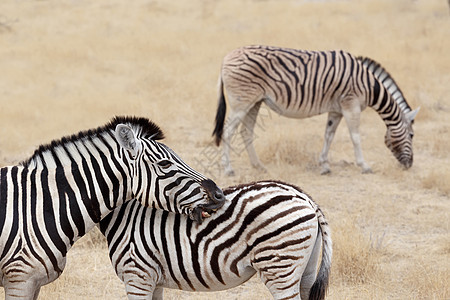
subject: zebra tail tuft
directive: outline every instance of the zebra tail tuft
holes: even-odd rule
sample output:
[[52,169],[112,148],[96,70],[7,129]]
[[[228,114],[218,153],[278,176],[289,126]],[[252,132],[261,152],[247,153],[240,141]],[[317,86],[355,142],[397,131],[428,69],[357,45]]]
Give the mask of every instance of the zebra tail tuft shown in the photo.
[[221,77],[219,79],[219,100],[218,107],[215,119],[215,127],[213,132],[213,136],[215,136],[215,142],[218,147],[220,144],[223,132],[224,125],[226,112],[226,105],[223,86],[223,81]]
[[329,283],[330,270],[331,266],[332,252],[332,244],[330,232],[328,224],[323,215],[320,209],[318,210],[319,216],[319,220],[320,230],[322,233],[322,239],[323,243],[322,252],[322,258],[318,274],[316,280],[311,288],[309,296],[309,300],[321,300],[325,299]]

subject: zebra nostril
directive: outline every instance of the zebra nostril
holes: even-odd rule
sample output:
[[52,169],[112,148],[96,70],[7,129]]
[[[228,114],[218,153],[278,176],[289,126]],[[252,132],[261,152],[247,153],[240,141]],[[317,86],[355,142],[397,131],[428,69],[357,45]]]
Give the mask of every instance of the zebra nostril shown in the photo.
[[225,200],[225,198],[223,192],[219,189],[220,190],[216,190],[216,191],[213,196],[214,196],[214,200],[218,202],[221,202]]

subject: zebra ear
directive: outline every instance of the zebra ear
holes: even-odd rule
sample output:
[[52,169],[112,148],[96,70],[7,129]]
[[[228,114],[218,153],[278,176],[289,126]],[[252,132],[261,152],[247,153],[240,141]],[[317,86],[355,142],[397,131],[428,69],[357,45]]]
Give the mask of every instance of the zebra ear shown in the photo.
[[416,116],[420,109],[420,107],[419,107],[416,109],[411,111],[406,114],[407,119],[411,122],[413,122]]
[[141,147],[141,143],[140,142],[137,138],[134,132],[130,126],[122,124],[118,124],[116,127],[115,132],[115,136],[120,145],[128,151],[134,159],[137,155]]

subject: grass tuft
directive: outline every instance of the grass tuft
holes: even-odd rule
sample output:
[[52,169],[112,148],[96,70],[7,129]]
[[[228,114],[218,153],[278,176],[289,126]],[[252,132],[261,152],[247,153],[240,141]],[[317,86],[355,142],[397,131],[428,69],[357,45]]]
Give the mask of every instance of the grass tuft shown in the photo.
[[338,224],[335,224],[333,232],[333,242],[334,246],[333,265],[332,269],[333,277],[345,284],[363,284],[375,281],[379,275],[379,269],[378,265],[381,254],[379,242],[375,248],[369,237],[366,237],[358,227],[351,220],[345,219]]

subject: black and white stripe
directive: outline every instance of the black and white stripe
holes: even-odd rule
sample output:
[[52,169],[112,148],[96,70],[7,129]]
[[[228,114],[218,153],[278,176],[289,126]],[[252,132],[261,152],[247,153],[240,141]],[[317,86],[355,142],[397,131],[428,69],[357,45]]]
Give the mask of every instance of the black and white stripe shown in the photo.
[[6,299],[30,299],[37,298],[40,287],[58,278],[65,266],[67,252],[75,242],[112,210],[126,201],[137,198],[144,205],[187,214],[200,221],[199,214],[216,208],[224,202],[222,193],[213,182],[190,168],[170,149],[157,141],[163,138],[163,134],[159,127],[145,118],[117,117],[104,126],[55,141],[36,150],[33,156],[19,165],[1,168],[0,173],[0,283],[5,289]]
[[[362,154],[359,130],[360,114],[368,105],[377,111],[387,126],[385,143],[405,169],[411,167],[413,160],[412,141],[413,131],[411,126],[418,110],[411,110],[400,90],[392,78],[379,64],[368,58],[356,57],[344,51],[309,51],[263,46],[249,46],[235,49],[224,57],[219,82],[219,101],[214,132],[218,146],[223,138],[223,162],[226,174],[234,174],[229,157],[231,139],[237,127],[242,124],[242,135],[251,163],[255,167],[264,169],[256,154],[253,145],[253,132],[258,112],[262,103],[281,115],[294,118],[304,118],[328,112],[328,117],[323,148],[319,160],[323,174],[330,172],[328,153],[337,127],[342,117],[346,120],[355,151],[356,162],[364,172],[371,172],[369,165],[365,162]],[[225,125],[226,104],[225,93],[230,107],[229,116]]]
[[[311,294],[310,299],[323,299],[327,289],[332,253],[332,243],[328,224],[316,203],[306,194],[295,186],[277,181],[261,181],[228,188],[224,190],[226,201],[224,206],[201,224],[195,223],[185,216],[143,207],[136,201],[131,201],[114,211],[100,222],[100,228],[107,238],[112,265],[120,279],[125,283],[128,299],[162,299],[164,287],[192,291],[215,291],[227,289],[240,285],[257,272],[275,299],[300,299],[300,292],[304,300]],[[317,271],[321,248],[323,248],[320,269]]]

